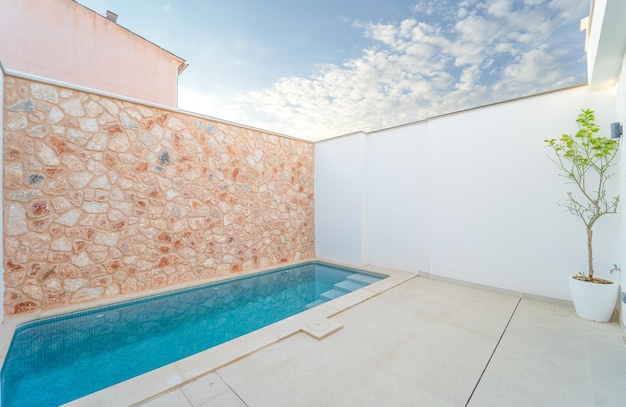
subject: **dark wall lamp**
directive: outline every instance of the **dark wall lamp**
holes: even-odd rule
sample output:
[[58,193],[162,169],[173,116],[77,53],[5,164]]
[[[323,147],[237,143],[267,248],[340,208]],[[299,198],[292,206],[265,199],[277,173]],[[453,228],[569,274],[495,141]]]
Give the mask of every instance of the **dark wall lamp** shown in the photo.
[[622,124],[618,122],[613,122],[615,123],[611,123],[611,138],[614,139],[620,138],[620,137],[622,134]]

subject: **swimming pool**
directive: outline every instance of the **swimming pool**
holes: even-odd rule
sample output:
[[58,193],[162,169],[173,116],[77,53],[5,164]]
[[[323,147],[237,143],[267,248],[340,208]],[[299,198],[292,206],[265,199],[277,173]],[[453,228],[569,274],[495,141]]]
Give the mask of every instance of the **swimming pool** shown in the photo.
[[18,326],[1,371],[2,391],[2,406],[57,406],[225,342],[377,281],[386,277],[318,262],[312,262],[268,272],[188,289],[152,297],[31,322]]

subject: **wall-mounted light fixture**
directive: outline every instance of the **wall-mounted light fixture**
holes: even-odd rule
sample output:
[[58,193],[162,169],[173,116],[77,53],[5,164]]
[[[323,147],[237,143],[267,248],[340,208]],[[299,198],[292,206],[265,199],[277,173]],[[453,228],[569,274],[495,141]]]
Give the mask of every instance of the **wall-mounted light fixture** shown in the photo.
[[611,123],[611,137],[612,139],[616,139],[621,137],[623,131],[622,128],[622,124],[618,122],[613,122],[615,123]]

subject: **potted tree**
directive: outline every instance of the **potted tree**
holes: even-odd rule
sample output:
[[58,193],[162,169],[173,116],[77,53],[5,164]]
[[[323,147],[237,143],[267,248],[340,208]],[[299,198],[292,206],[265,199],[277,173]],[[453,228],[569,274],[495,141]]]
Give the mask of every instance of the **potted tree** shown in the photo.
[[568,191],[568,198],[561,204],[567,211],[581,219],[586,227],[588,260],[587,271],[569,277],[570,291],[576,312],[582,318],[600,322],[609,322],[615,308],[619,287],[615,282],[594,276],[593,251],[592,242],[594,225],[604,215],[617,213],[619,197],[606,198],[606,182],[614,175],[613,166],[616,162],[619,145],[617,140],[595,135],[600,131],[595,122],[594,110],[583,109],[577,119],[579,130],[573,137],[564,133],[561,138],[544,140],[547,148],[551,149],[554,154],[551,158],[559,169],[559,175],[567,179],[568,183],[574,184],[577,195]]

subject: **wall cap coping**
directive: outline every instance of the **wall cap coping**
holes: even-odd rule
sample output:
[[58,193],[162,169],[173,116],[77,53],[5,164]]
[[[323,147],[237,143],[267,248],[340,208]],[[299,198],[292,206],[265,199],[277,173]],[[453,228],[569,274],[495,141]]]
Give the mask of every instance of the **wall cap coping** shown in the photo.
[[267,130],[243,124],[221,119],[206,115],[176,108],[122,95],[87,87],[66,82],[41,76],[22,72],[11,69],[7,69],[2,66],[0,60],[0,67],[5,76],[10,76],[67,88],[74,90],[111,98],[151,107],[166,111],[188,115],[202,119],[239,127],[250,130],[262,132],[271,135],[279,137],[303,142],[313,144],[312,141]]

